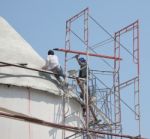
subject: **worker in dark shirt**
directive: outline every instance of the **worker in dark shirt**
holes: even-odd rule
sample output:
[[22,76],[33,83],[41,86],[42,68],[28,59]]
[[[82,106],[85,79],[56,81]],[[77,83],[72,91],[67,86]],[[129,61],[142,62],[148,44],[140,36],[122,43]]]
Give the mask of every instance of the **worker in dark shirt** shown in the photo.
[[85,78],[86,80],[87,74],[87,63],[85,59],[83,57],[79,58],[79,55],[76,55],[76,60],[77,58],[78,63],[80,66],[79,77],[81,78]]
[[[84,96],[86,91],[87,79],[86,81],[87,77],[87,64],[86,60],[82,57],[79,58],[79,55],[76,55],[75,57],[77,61],[80,66],[79,75],[77,79],[77,81],[81,90],[81,92],[80,96],[83,100],[84,98]],[[90,96],[90,90],[88,87],[89,94]],[[79,79],[80,78],[83,78],[83,80]]]
[[[86,98],[87,94],[86,96],[87,88],[87,61],[82,57],[79,58],[79,55],[76,55],[75,57],[79,65],[80,65],[79,76],[78,75],[79,78],[76,78],[78,84],[81,90],[80,97],[81,99],[86,100]],[[85,116],[86,112],[86,108],[87,107],[83,106],[83,116]],[[88,86],[88,91],[89,97],[90,99],[90,89]],[[80,79],[81,78],[85,79],[84,80]]]

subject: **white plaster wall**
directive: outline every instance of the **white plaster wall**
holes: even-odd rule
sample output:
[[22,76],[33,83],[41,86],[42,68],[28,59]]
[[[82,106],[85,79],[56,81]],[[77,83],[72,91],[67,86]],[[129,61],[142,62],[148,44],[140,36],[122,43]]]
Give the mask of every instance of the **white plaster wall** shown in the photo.
[[[61,96],[58,96],[48,93],[32,89],[21,87],[2,85],[0,85],[0,107],[2,107],[21,113],[27,114],[34,117],[50,122],[58,123],[62,124],[62,114],[63,116],[62,100]],[[62,130],[52,128],[39,125],[33,124],[27,122],[23,122],[2,117],[0,117],[0,139],[62,139]],[[65,119],[66,125],[76,126],[81,127],[82,125],[80,120],[82,116],[82,110],[80,105],[77,101],[73,99],[69,99],[66,103],[65,111],[67,118]],[[66,136],[73,134],[73,133],[67,131],[66,130],[65,135]]]

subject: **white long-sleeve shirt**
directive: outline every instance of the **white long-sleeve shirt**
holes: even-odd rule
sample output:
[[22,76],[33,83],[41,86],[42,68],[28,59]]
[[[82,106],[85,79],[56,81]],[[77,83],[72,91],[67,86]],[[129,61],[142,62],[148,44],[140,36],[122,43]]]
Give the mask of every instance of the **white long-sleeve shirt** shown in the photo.
[[46,61],[46,63],[44,67],[49,70],[50,70],[58,66],[60,66],[58,58],[56,55],[48,55]]

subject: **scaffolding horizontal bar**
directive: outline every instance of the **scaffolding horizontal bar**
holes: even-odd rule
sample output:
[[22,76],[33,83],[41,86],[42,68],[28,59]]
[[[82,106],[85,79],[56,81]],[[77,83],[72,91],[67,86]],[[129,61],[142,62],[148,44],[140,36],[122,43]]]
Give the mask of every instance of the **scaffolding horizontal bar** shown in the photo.
[[[46,73],[56,75],[58,75],[58,73],[55,73],[51,71],[47,70],[38,69],[25,66],[23,66],[19,64],[15,64],[6,62],[0,61],[0,64],[4,64],[2,65],[0,65],[0,67],[7,66],[5,65],[9,66],[13,66],[16,67],[30,70],[35,71]],[[67,78],[76,79],[78,79],[83,81],[86,79],[77,77],[67,76]]]
[[116,32],[116,34],[120,33],[121,34],[125,32],[128,32],[129,30],[134,28],[135,27],[134,24],[137,24],[138,27],[138,20],[136,20],[136,21],[129,25]]
[[87,8],[83,10],[79,13],[75,15],[66,21],[69,22],[73,22],[74,21],[81,16],[87,11],[87,13],[89,9]]
[[[60,48],[56,48],[52,50],[60,51],[68,53],[71,53],[83,55],[87,55],[87,53],[85,52],[73,50],[66,49]],[[112,56],[105,55],[99,54],[88,53],[88,56],[92,56],[104,58],[108,59],[121,60],[123,60],[121,58]]]
[[[0,116],[3,117],[9,118],[11,119],[15,119],[21,121],[28,122],[40,125],[56,128],[61,129],[63,129],[74,132],[83,132],[83,133],[87,131],[86,129],[82,128],[76,127],[60,124],[49,122],[33,117],[27,115],[12,111],[11,109],[11,111],[8,109],[0,107]],[[108,135],[118,137],[122,137],[130,139],[146,139],[141,137],[136,137],[128,135],[118,134],[105,132],[97,131],[90,129],[87,130],[91,133],[103,135]]]

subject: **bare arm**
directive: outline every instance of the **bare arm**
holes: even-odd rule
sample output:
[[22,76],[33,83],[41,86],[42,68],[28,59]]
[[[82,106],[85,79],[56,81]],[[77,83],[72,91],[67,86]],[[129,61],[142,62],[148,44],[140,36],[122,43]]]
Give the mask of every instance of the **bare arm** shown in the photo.
[[79,55],[76,55],[75,57],[79,65],[81,66],[82,64],[79,60]]

